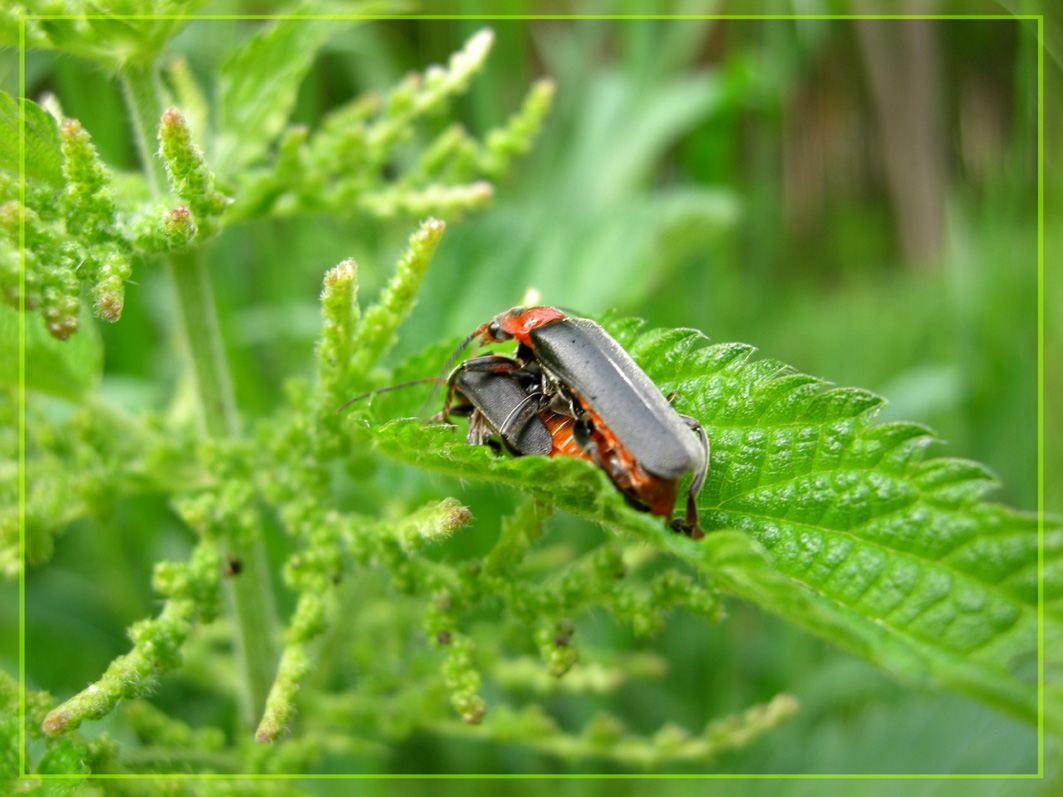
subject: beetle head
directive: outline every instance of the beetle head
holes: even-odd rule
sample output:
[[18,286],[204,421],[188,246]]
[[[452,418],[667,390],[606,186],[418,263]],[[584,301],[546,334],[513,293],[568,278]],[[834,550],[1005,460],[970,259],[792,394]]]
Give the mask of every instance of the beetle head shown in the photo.
[[474,335],[481,336],[484,343],[503,342],[516,338],[523,343],[527,343],[526,337],[529,331],[565,317],[563,313],[555,308],[542,306],[530,308],[518,306],[497,315],[489,322],[479,328]]

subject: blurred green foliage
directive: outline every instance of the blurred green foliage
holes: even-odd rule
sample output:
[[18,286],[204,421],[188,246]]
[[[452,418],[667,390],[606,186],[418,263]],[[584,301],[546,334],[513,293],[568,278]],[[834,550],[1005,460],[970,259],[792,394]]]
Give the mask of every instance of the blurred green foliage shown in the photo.
[[[491,208],[451,224],[396,345],[381,364],[386,372],[435,341],[463,334],[534,287],[547,302],[595,315],[610,309],[647,319],[652,327],[697,327],[715,341],[744,341],[806,373],[879,392],[891,402],[882,417],[925,422],[949,442],[948,453],[986,463],[1004,483],[999,498],[1027,510],[1037,506],[1037,45],[1031,25],[1010,21],[946,21],[933,24],[943,224],[936,258],[907,260],[866,58],[853,23],[845,21],[561,21],[493,21],[496,42],[489,66],[455,102],[453,114],[477,138],[507,122],[536,78],[549,76],[558,84],[554,108],[537,144],[496,187]],[[694,772],[1032,772],[1038,767],[1034,729],[965,698],[902,688],[872,667],[745,603],[729,601],[727,621],[713,626],[683,608],[669,614],[657,636],[643,638],[605,612],[587,614],[578,635],[587,648],[640,654],[622,666],[595,661],[616,687],[567,693],[565,682],[514,678],[528,703],[541,703],[563,730],[575,734],[602,711],[622,718],[631,733],[649,737],[668,722],[698,734],[710,721],[787,691],[800,699],[801,712],[757,744],[721,753]],[[206,250],[238,406],[245,419],[273,418],[285,405],[284,382],[313,375],[322,272],[354,254],[363,296],[384,286],[414,224],[408,215],[387,223],[365,212],[321,212],[301,193],[291,212],[254,218],[226,229]],[[106,514],[75,511],[47,566],[27,570],[27,687],[66,697],[96,679],[128,644],[123,628],[157,611],[149,574],[155,561],[188,559],[194,541],[155,484],[117,502],[101,497]],[[323,705],[328,689],[372,673],[369,694],[440,664],[429,654],[408,659],[395,637],[422,633],[402,610],[359,614],[356,607],[385,590],[383,575],[363,570],[336,588],[344,619],[325,634],[305,707],[351,729],[345,747],[300,752],[298,729],[281,762],[330,772],[609,772],[628,768],[594,755],[571,763],[547,750],[478,739],[457,722],[385,732],[386,746],[359,723],[390,721],[357,705]],[[226,657],[231,636],[224,621],[192,633],[182,669],[159,682],[150,699],[170,717],[160,720],[139,702],[70,738],[101,763],[110,760],[101,732],[134,750],[146,739],[172,738],[201,758],[144,761],[142,771],[228,766],[218,739],[190,738],[191,729],[220,727],[229,753],[247,743],[236,704],[218,704],[216,681],[236,678]],[[325,44],[292,90],[292,119],[315,130],[324,116],[364,91],[386,92],[411,70],[442,62],[481,26],[480,22],[394,20],[355,27]],[[180,330],[165,272],[141,265],[127,286],[122,322],[113,326],[82,319],[82,332],[102,338],[101,400],[125,413],[187,414],[188,387],[172,345]],[[119,87],[108,72],[42,49],[26,56],[28,97],[55,94],[65,114],[80,120],[106,164],[136,170],[139,158]],[[486,555],[519,499],[506,488],[430,475],[399,464],[375,464],[382,505],[394,514],[451,494],[475,512],[474,532],[457,535],[438,556],[453,562]],[[225,55],[261,27],[258,23],[192,22],[169,45],[200,84],[224,93]],[[598,547],[607,531],[569,514],[547,520],[550,536],[573,555]],[[1048,403],[1045,508],[1063,512],[1059,413]],[[1050,299],[1045,333],[1046,396],[1063,390],[1063,329]],[[1059,171],[1046,181],[1046,263],[1063,249]],[[410,168],[447,120],[431,119],[388,168]],[[277,571],[297,545],[266,515],[269,566]],[[1044,147],[1049,165],[1063,156],[1063,120],[1050,102]],[[64,422],[74,411],[63,399],[41,400],[30,418]],[[387,648],[390,673],[356,655],[368,642]],[[17,671],[17,640],[5,633],[0,648],[4,670]],[[1046,97],[1060,94],[1059,62],[1049,46]],[[296,784],[312,794],[345,793],[346,786],[321,781]],[[73,421],[106,436],[110,418],[75,415]],[[170,452],[153,438],[134,443],[148,460]],[[278,590],[278,613],[287,618],[295,608],[295,590]],[[17,626],[14,599],[0,602],[0,624]],[[1041,784],[999,784],[1001,794],[1039,792]],[[886,784],[846,784],[845,792],[885,793]],[[823,792],[823,783],[780,785],[788,793]],[[209,5],[206,11],[257,11],[235,2]],[[1049,760],[1047,794],[1059,786],[1060,772]],[[15,72],[8,67],[0,87],[16,95]],[[46,359],[53,341],[31,337]],[[473,623],[493,627],[490,606]],[[482,10],[459,2],[456,14]],[[502,687],[486,685],[489,704]],[[663,771],[691,771],[678,762]]]

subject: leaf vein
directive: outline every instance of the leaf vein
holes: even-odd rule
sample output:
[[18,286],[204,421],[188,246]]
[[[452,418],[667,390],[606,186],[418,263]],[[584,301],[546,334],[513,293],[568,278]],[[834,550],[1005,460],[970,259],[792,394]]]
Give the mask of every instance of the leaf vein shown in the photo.
[[[887,547],[876,541],[866,539],[842,530],[825,530],[805,522],[784,519],[784,522],[816,530],[827,535],[833,534],[852,539],[858,543],[867,545],[885,552],[887,556],[894,556],[911,560],[920,565],[920,569],[924,574],[931,569],[947,572],[951,579],[957,577],[977,583],[989,592],[1004,600],[1015,603],[1016,597],[1001,590],[997,584],[988,582],[948,564],[922,556],[917,553]],[[751,512],[742,512],[742,514],[752,519],[761,519],[767,521],[776,521],[780,518]],[[1032,607],[1028,602],[1020,601],[1020,611],[1029,611]],[[903,602],[888,613],[893,615],[901,606]],[[953,581],[945,594],[952,592]]]

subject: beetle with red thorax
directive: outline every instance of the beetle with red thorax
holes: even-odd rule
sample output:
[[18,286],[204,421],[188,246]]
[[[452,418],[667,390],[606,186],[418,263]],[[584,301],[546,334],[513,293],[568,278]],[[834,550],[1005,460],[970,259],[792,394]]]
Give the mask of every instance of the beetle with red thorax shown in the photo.
[[447,417],[460,376],[469,372],[500,373],[518,371],[532,374],[541,381],[508,414],[496,431],[504,440],[513,428],[522,428],[532,416],[540,416],[553,437],[552,454],[577,456],[598,464],[634,506],[671,519],[681,479],[693,473],[686,495],[685,520],[673,520],[672,527],[696,539],[704,535],[698,524],[695,499],[706,477],[709,461],[709,442],[698,420],[675,412],[668,400],[628,354],[603,328],[589,319],[569,317],[554,307],[515,307],[480,326],[466,342],[479,338],[484,344],[517,340],[516,356],[487,355],[463,361],[448,377],[448,396],[440,417]]

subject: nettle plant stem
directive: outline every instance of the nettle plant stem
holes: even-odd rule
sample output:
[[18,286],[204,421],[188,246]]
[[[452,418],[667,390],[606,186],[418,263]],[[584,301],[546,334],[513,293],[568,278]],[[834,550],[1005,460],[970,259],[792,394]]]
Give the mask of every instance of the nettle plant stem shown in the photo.
[[155,156],[156,147],[154,143],[162,109],[161,90],[153,64],[140,64],[130,63],[118,74],[123,90],[123,96],[132,122],[135,141],[142,163],[145,176],[153,195],[157,197],[164,192],[166,185],[166,174],[161,160]]
[[[240,437],[241,423],[237,410],[207,267],[200,249],[194,247],[162,255],[174,285],[184,347],[192,367],[198,401],[201,432],[208,437],[218,439]],[[246,724],[253,726],[257,722],[272,684],[277,661],[277,621],[264,546],[261,537],[246,535],[225,536],[222,542],[227,554],[239,560],[242,566],[240,578],[226,580],[237,634],[237,646],[245,674],[243,701]],[[155,135],[163,118],[164,126],[171,116],[162,114],[161,89],[153,67],[133,65],[120,73],[146,178],[157,196],[167,181],[163,162],[156,154]]]

